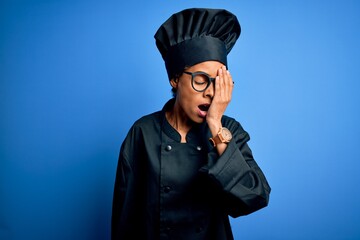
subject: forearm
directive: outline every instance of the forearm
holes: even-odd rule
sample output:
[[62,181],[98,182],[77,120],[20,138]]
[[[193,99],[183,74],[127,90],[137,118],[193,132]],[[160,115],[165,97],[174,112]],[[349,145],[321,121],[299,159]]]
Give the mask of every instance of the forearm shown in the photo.
[[229,214],[233,216],[238,216],[251,213],[267,205],[269,198],[270,188],[262,172],[251,155],[251,152],[247,145],[244,146],[244,153],[240,152],[233,140],[227,147],[226,151],[217,160],[213,166],[210,166],[208,173],[210,177],[216,181],[224,193],[224,197],[228,200],[226,205],[229,210]]
[[[219,131],[222,127],[222,125],[221,121],[212,121],[214,122],[209,121],[208,123],[209,129],[213,138],[217,135]],[[220,143],[215,146],[215,147],[219,156],[221,156],[226,149],[227,145],[227,143]]]

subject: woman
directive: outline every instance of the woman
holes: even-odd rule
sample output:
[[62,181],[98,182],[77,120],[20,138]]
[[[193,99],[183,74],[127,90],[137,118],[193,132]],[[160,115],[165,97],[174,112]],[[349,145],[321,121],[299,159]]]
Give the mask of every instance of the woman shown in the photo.
[[247,143],[249,135],[236,120],[223,114],[231,100],[234,83],[230,73],[227,69],[227,56],[240,34],[240,26],[235,16],[226,10],[216,9],[187,9],[173,15],[163,24],[155,34],[156,44],[164,60],[174,98],[168,101],[162,110],[143,117],[134,123],[121,147],[114,190],[112,221],[112,239],[233,239],[228,216],[236,217],[249,214],[268,205],[270,188],[262,172],[253,158],[252,153]]

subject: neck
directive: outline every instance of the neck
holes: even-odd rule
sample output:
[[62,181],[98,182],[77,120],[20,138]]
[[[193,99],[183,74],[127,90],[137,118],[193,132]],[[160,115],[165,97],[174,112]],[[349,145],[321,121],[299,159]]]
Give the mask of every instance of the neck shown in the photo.
[[181,109],[175,104],[173,108],[170,111],[166,112],[166,117],[171,126],[181,135],[181,142],[186,142],[186,136],[190,129],[191,129],[192,125],[191,121]]

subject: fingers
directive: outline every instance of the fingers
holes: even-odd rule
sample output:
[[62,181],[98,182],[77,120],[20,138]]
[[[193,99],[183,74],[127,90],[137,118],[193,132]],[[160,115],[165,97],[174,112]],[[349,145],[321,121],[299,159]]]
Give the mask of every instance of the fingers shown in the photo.
[[216,79],[214,83],[215,83],[215,89],[211,104],[206,118],[209,125],[214,124],[221,124],[221,119],[227,107],[231,100],[233,85],[233,83],[232,78],[230,74],[227,70],[225,66],[224,66],[219,69],[218,68]]
[[226,68],[224,65],[223,67],[218,70],[218,76],[216,77],[215,86],[215,94],[217,94],[220,99],[225,102],[230,102],[232,94],[233,87],[234,85],[232,77],[230,73]]

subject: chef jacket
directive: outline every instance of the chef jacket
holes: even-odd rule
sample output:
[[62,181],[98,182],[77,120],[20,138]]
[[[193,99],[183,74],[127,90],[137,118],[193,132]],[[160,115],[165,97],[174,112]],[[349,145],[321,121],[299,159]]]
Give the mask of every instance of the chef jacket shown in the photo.
[[174,98],[166,103],[162,110],[143,117],[136,121],[129,131],[121,147],[118,164],[114,189],[111,230],[112,240],[119,239],[125,240],[132,239],[150,240],[161,239],[173,239],[190,240],[194,239],[219,240],[233,239],[230,223],[229,216],[236,217],[249,214],[266,206],[269,200],[270,188],[264,175],[258,166],[247,143],[250,138],[248,134],[236,120],[227,116],[222,116],[222,125],[230,130],[233,136],[224,153],[220,156],[209,141],[211,134],[206,123],[198,124],[191,128],[186,137],[186,143],[181,143],[181,135],[169,124],[164,113],[173,107]]

